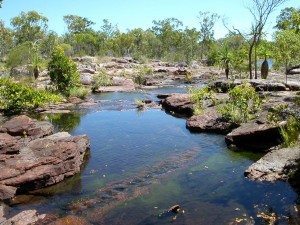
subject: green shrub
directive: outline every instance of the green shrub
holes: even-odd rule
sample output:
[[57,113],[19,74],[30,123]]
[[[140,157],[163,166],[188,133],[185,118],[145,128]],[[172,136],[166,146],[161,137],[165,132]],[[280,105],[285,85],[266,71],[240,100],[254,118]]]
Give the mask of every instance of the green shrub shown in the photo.
[[44,90],[36,90],[30,87],[23,84],[13,82],[9,79],[0,78],[0,110],[7,114],[17,114],[23,111],[29,111],[38,107],[43,106],[47,104],[54,103],[58,102],[62,100],[59,96],[50,93]]
[[52,53],[51,60],[48,65],[48,69],[50,74],[51,81],[57,89],[58,91],[67,96],[69,96],[70,89],[76,86],[80,83],[79,74],[77,70],[76,64],[73,62],[71,58],[66,56],[62,47],[56,47],[55,51]]
[[288,112],[288,105],[286,104],[281,104],[277,106],[275,106],[270,108],[268,114],[267,113],[266,117],[269,123],[274,124],[276,124],[281,121],[285,119],[284,117]]
[[70,93],[69,97],[77,97],[83,99],[92,92],[91,91],[91,90],[87,88],[80,86],[82,87],[74,87],[70,89]]
[[300,133],[300,118],[298,117],[290,116],[287,121],[287,122],[286,126],[284,126],[280,127],[280,131],[283,141],[283,147],[288,147],[297,145]]
[[108,74],[107,73],[105,68],[101,68],[99,71],[99,73],[93,77],[93,89],[96,89],[101,86],[112,86],[112,82]]
[[214,104],[215,102],[214,93],[209,86],[204,87],[206,88],[194,87],[189,88],[190,100],[194,103],[193,108],[195,116],[196,115],[203,113],[203,109],[206,108],[204,107],[210,104]]
[[145,107],[145,103],[141,100],[139,99],[135,99],[135,103],[139,109],[143,109]]
[[220,106],[218,110],[219,112],[222,116],[230,121],[235,124],[239,124],[244,123],[254,118],[254,114],[259,110],[262,103],[262,100],[260,99],[258,94],[256,93],[254,88],[249,85],[245,84],[243,84],[235,87],[229,91],[228,96],[229,94],[229,99],[227,103],[227,104]]

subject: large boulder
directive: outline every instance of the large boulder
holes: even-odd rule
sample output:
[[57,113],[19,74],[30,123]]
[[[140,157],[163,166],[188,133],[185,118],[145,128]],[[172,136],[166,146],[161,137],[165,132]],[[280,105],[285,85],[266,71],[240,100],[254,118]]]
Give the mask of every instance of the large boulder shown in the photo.
[[209,132],[221,134],[228,134],[235,126],[227,120],[221,117],[220,116],[217,112],[217,107],[210,107],[206,109],[205,109],[203,113],[200,115],[193,116],[188,119],[187,118],[186,126],[190,131],[197,132]]
[[85,154],[90,144],[89,139],[86,135],[78,136],[72,136],[65,132],[57,133],[52,135],[54,127],[49,122],[40,122],[32,119],[26,116],[19,116],[13,118],[2,125],[0,129],[0,200],[11,198],[18,192],[20,193],[48,186],[59,182],[66,178],[79,172],[84,159]]
[[280,144],[281,142],[281,138],[279,126],[272,125],[265,123],[261,124],[260,121],[252,121],[242,125],[230,133],[226,135],[225,140],[228,146],[233,146],[239,149],[255,151],[264,151],[269,149]]
[[189,116],[193,115],[193,104],[190,100],[190,95],[188,94],[174,94],[170,96],[163,100],[162,101],[162,106],[165,110],[181,114],[184,114]]
[[5,132],[13,136],[24,136],[32,138],[38,138],[46,136],[53,133],[53,127],[50,123],[46,122],[39,122],[24,115],[20,115],[22,116],[17,116],[6,122],[0,127],[0,132],[4,133]]
[[89,141],[88,137],[84,135],[80,136],[72,136],[65,132],[61,132],[50,136],[30,141],[27,146],[20,149],[19,154],[14,155],[14,157],[1,157],[0,167],[2,171],[0,175],[0,184],[8,186],[18,187],[18,191],[27,191],[55,184],[70,176],[74,175],[80,171],[80,167],[83,162],[84,156],[86,151],[89,147]]
[[268,153],[263,157],[249,167],[245,172],[245,176],[252,180],[267,181],[286,180],[289,178],[289,174],[294,172],[299,169],[300,155],[300,147],[295,147],[293,148],[286,148],[272,151]]

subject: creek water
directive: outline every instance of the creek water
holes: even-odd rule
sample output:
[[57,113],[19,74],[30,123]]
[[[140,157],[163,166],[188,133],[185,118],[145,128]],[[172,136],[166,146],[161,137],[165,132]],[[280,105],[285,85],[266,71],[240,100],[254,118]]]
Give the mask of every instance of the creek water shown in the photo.
[[[282,182],[269,183],[248,181],[243,175],[244,170],[263,155],[246,152],[234,152],[227,149],[222,135],[202,134],[192,133],[185,128],[186,118],[171,115],[160,109],[147,109],[139,112],[134,105],[134,99],[146,99],[157,100],[155,93],[178,92],[185,92],[186,88],[170,88],[164,89],[131,93],[110,93],[96,95],[92,97],[100,101],[96,106],[86,109],[78,109],[73,114],[57,115],[49,115],[50,120],[58,130],[68,131],[74,135],[87,134],[91,141],[91,149],[81,173],[58,184],[51,187],[35,191],[25,196],[19,196],[12,205],[11,214],[28,209],[37,209],[40,214],[44,213],[51,215],[49,221],[73,215],[87,222],[78,224],[131,224],[206,224],[267,224],[277,216],[277,224],[299,224],[299,195],[288,183]],[[177,214],[167,211],[170,207],[178,204],[182,208]]]

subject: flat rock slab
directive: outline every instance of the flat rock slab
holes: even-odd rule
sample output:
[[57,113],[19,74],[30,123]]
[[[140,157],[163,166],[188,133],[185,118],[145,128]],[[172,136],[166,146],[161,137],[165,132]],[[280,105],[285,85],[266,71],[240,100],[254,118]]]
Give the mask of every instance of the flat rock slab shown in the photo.
[[135,91],[135,86],[133,81],[131,80],[133,79],[129,79],[121,77],[113,77],[112,82],[112,86],[102,86],[93,91],[98,92],[126,92]]
[[26,116],[17,116],[3,124],[0,128],[0,200],[11,199],[16,193],[20,193],[44,187],[55,184],[70,176],[79,172],[86,152],[90,146],[89,138],[85,135],[77,136],[71,136],[68,132],[63,132],[52,134],[53,130],[53,125],[47,122],[40,122],[32,119]]
[[187,118],[186,126],[190,131],[195,132],[209,132],[221,134],[228,134],[234,127],[234,126],[223,118],[218,115],[217,111],[217,107],[210,107],[206,109],[205,109],[202,115],[193,116],[188,119]]
[[226,135],[225,139],[227,146],[234,146],[240,149],[254,151],[264,151],[269,149],[280,144],[281,142],[281,137],[280,132],[278,126],[274,126],[267,124],[261,124],[254,121],[250,122],[242,125],[230,133]]
[[266,181],[287,180],[289,177],[289,173],[299,169],[300,153],[300,147],[295,147],[293,148],[286,148],[272,151],[268,153],[263,157],[249,167],[245,172],[245,176],[252,180]]
[[170,111],[177,113],[183,114],[191,116],[193,113],[193,104],[190,100],[190,95],[188,94],[174,94],[170,96],[163,100],[162,101],[162,106],[165,110]]
[[38,214],[36,210],[25,210],[27,211],[22,211],[22,212],[16,215],[9,219],[2,222],[1,225],[22,225],[35,224],[38,220],[43,219],[44,219],[46,215],[45,214],[39,215]]

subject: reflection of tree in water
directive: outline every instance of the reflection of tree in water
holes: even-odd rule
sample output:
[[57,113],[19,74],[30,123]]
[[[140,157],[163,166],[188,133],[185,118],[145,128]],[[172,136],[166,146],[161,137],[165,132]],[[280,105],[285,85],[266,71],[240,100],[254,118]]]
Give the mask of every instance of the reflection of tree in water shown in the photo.
[[54,125],[55,129],[55,130],[60,131],[70,132],[77,127],[80,123],[80,117],[81,117],[80,113],[76,112],[72,113],[66,114],[52,114],[48,115],[49,119],[50,122]]

